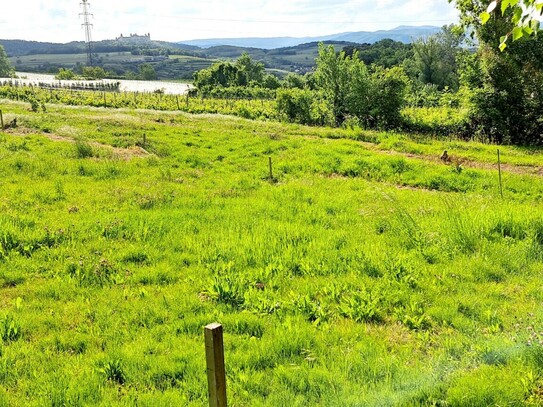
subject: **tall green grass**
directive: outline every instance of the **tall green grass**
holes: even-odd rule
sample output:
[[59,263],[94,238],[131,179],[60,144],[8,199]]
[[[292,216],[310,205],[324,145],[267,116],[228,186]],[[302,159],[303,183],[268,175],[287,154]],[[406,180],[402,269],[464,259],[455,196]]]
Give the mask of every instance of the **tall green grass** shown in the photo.
[[[541,402],[543,316],[540,305],[543,257],[542,182],[538,176],[508,171],[505,176],[505,199],[500,198],[495,170],[484,166],[455,171],[437,160],[409,156],[401,148],[417,149],[428,157],[443,146],[434,140],[423,145],[394,134],[375,134],[375,144],[362,143],[356,130],[316,129],[234,118],[141,111],[48,107],[47,113],[30,113],[23,104],[5,103],[1,110],[18,118],[19,128],[0,133],[0,339],[0,403],[17,406],[70,405],[205,405],[207,396],[202,328],[211,321],[224,323],[228,397],[234,405],[534,405]],[[455,141],[455,148],[472,153],[481,162],[491,162],[494,148]],[[504,148],[505,158],[534,163],[538,156]],[[268,182],[268,156],[273,157],[275,182]],[[400,141],[395,154],[383,150]],[[146,151],[138,150],[145,133]]]

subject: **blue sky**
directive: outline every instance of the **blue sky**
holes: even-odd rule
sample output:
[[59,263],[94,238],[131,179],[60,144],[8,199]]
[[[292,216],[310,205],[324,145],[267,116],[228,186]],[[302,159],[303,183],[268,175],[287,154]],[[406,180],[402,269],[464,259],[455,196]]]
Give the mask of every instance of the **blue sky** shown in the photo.
[[[294,36],[295,37],[316,36],[351,31],[370,31],[393,28],[400,25],[433,25],[440,26],[457,21],[457,13],[452,5],[445,0],[408,0],[399,2],[392,0],[281,0],[271,1],[249,0],[195,0],[191,1],[177,0],[89,0],[94,17],[93,38],[97,40],[108,39],[124,34],[150,32],[153,39],[171,41],[205,38]],[[79,0],[16,0],[4,3],[0,17],[0,38],[61,42],[85,39],[81,24]]]

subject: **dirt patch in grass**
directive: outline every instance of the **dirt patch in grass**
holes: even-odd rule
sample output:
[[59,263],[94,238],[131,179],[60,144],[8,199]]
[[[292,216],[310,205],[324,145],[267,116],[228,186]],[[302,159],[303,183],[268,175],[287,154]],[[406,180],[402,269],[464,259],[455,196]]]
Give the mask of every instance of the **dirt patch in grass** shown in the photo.
[[[113,147],[113,146],[93,141],[87,141],[90,146],[104,149],[110,152],[112,156],[124,160],[129,160],[133,158],[143,158],[154,155],[143,148],[139,146],[134,146],[126,148]],[[52,141],[57,142],[75,143],[77,140],[71,137],[52,133],[39,132],[34,129],[30,129],[22,127],[17,127],[19,128],[6,130],[5,132],[11,135],[24,137],[30,135],[38,135],[46,138]]]
[[[425,155],[421,154],[405,153],[392,150],[380,150],[374,144],[366,142],[362,142],[362,145],[371,151],[388,155],[415,159],[450,166],[460,165],[464,168],[470,168],[484,170],[498,170],[498,165],[494,164],[470,160],[461,156],[453,156],[450,162],[442,162],[439,155]],[[505,164],[501,163],[501,171],[522,175],[530,175],[543,176],[543,167],[539,166]]]

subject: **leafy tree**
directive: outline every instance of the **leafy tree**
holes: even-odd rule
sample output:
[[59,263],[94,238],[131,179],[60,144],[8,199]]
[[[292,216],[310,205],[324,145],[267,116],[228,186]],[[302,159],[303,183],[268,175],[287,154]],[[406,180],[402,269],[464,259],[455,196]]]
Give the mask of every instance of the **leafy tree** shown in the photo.
[[343,50],[347,56],[351,56],[356,51],[358,51],[359,58],[368,66],[374,64],[388,68],[400,65],[407,59],[412,58],[413,54],[413,48],[411,44],[407,44],[389,39],[384,39],[372,44],[363,44],[355,46],[347,46],[343,48]]
[[0,77],[9,77],[13,75],[14,71],[11,65],[3,46],[1,44],[0,46]]
[[332,46],[326,47],[321,43],[315,73],[315,86],[329,106],[335,120],[335,124],[339,125],[349,118],[355,118],[362,124],[369,127],[389,127],[398,125],[400,121],[400,111],[405,101],[405,91],[408,79],[402,68],[397,67],[390,69],[377,67],[371,75],[365,64],[359,58],[356,51],[352,56],[347,56],[343,50],[337,54]]
[[264,66],[261,62],[254,61],[245,51],[240,58],[236,62],[235,66],[237,69],[237,84],[241,86],[253,85],[258,84],[262,84],[264,77]]
[[105,70],[101,67],[92,67],[86,66],[88,67],[83,67],[82,72],[82,74],[85,78],[90,79],[101,79],[105,78],[107,74],[106,74]]
[[298,74],[292,72],[287,74],[283,81],[282,86],[285,88],[294,89],[292,88],[304,89],[306,86],[306,82],[304,77]]
[[425,39],[421,38],[413,43],[414,57],[410,64],[406,61],[406,65],[413,75],[418,80],[423,84],[431,84],[435,85],[440,89],[447,87],[455,90],[458,88],[457,61],[458,55],[463,52],[460,45],[464,39],[463,34],[456,33],[453,25],[443,27],[441,32],[431,36]]
[[75,78],[75,74],[72,70],[68,69],[60,68],[57,75],[56,74],[55,79],[60,80],[71,80]]
[[205,94],[217,94],[216,87],[224,88],[218,93],[229,94],[239,93],[241,88],[248,88],[252,90],[241,91],[244,94],[251,94],[256,95],[259,93],[258,89],[268,89],[273,90],[278,89],[281,85],[280,81],[274,76],[266,73],[263,64],[255,61],[245,52],[235,63],[222,61],[214,63],[211,67],[199,71],[194,74],[194,84],[200,93]]
[[402,123],[401,110],[405,103],[405,94],[408,82],[408,78],[404,71],[399,67],[395,67],[388,69],[379,66],[371,75],[371,97],[369,105],[369,114],[366,115],[369,127],[394,128],[400,127]]
[[265,89],[277,89],[281,87],[281,83],[277,77],[273,75],[269,74],[265,74],[263,78],[262,85]]
[[202,90],[209,87],[219,86],[226,87],[234,86],[236,84],[237,68],[229,62],[216,62],[210,67],[194,73],[194,84],[197,89]]
[[139,66],[139,75],[142,80],[155,80],[157,79],[157,75],[152,65],[148,64],[143,64]]
[[[504,13],[493,12],[483,24],[479,17],[488,7],[486,2],[478,0],[457,0],[457,6],[461,13],[463,23],[472,27],[479,42],[478,55],[480,59],[480,66],[470,65],[480,71],[476,74],[481,78],[481,83],[472,93],[472,121],[479,132],[496,142],[506,142],[518,144],[543,144],[543,95],[541,82],[543,78],[543,40],[542,36],[527,37],[520,41],[511,42],[508,47],[508,52],[499,52],[500,44],[503,44],[503,33],[513,32],[520,21],[516,21],[514,7],[503,7]],[[466,76],[473,78],[473,72]]]
[[[363,81],[368,75],[367,70],[364,64],[358,57],[356,52],[351,56],[346,56],[345,52],[336,53],[333,46],[325,46],[322,42],[319,46],[319,54],[317,60],[317,67],[315,71],[315,81],[317,88],[321,90],[331,106],[335,119],[337,125],[341,124],[349,114],[348,103],[352,103],[357,100],[353,90],[365,88],[361,83],[354,83]],[[361,107],[357,106],[355,109],[360,112]],[[363,103],[361,98],[359,104]]]

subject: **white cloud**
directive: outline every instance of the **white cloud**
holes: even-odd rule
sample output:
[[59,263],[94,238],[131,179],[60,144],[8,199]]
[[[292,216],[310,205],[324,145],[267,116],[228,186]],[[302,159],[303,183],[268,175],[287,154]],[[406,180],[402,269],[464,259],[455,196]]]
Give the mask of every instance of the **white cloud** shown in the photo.
[[[153,39],[172,41],[211,37],[280,36],[313,36],[348,31],[388,29],[400,25],[441,25],[455,21],[457,14],[453,7],[444,0],[410,0],[400,3],[389,0],[305,0],[278,1],[246,0],[203,0],[183,4],[177,0],[159,0],[152,2],[145,0],[90,0],[93,19],[93,38],[97,40],[113,38],[121,34],[150,32]],[[18,0],[4,5],[0,26],[0,38],[63,42],[84,39],[80,16],[81,10],[78,0],[58,0],[54,2],[39,0]]]

